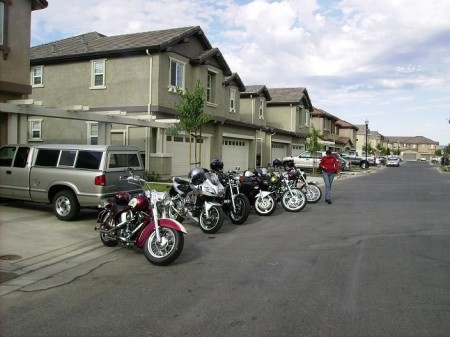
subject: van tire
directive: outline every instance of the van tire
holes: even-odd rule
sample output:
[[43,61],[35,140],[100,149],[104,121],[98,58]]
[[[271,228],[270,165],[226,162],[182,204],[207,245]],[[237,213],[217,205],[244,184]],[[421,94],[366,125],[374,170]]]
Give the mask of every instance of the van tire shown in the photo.
[[75,195],[72,191],[68,190],[62,190],[55,195],[53,199],[52,205],[53,211],[55,215],[59,220],[66,221],[71,221],[76,219],[80,211],[80,207],[77,199]]

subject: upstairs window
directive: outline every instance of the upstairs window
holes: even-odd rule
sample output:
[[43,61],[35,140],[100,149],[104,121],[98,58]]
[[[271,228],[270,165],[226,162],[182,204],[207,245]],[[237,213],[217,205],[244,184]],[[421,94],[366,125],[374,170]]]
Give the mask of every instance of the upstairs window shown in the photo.
[[259,102],[259,119],[264,119],[264,99],[260,99]]
[[170,87],[184,89],[184,78],[185,64],[181,62],[171,58],[170,63]]
[[206,97],[208,103],[215,103],[215,98],[216,92],[215,94],[216,88],[216,73],[211,71],[208,71],[207,78]]
[[91,62],[91,69],[92,67],[91,76],[91,89],[102,89],[106,88],[105,83],[105,66],[106,60],[94,60],[92,61]]
[[236,112],[236,90],[234,89],[230,89],[230,112]]
[[32,87],[43,87],[43,66],[35,66],[37,67],[32,67],[31,72],[31,83]]

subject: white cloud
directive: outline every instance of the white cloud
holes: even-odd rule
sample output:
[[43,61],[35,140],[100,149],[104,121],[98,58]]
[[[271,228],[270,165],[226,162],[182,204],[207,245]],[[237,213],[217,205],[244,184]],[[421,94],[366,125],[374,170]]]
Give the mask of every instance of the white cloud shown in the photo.
[[445,100],[450,90],[450,42],[449,38],[450,22],[447,17],[450,12],[450,1],[444,0],[425,1],[411,0],[340,0],[333,1],[295,0],[128,0],[125,4],[118,0],[49,0],[49,8],[33,12],[32,36],[34,45],[92,31],[110,35],[196,25],[201,26],[213,46],[219,47],[233,71],[238,72],[245,84],[264,84],[269,87],[282,86],[306,86],[315,105],[321,107],[335,115],[343,114],[348,117],[375,114],[385,115],[387,105],[393,111],[411,109],[426,100]]

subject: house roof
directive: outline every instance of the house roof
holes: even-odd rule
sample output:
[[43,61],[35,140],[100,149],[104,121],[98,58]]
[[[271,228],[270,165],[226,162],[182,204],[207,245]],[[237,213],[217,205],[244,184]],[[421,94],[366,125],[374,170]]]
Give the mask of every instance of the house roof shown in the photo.
[[241,79],[237,73],[232,73],[231,76],[226,77],[223,84],[226,86],[233,85],[237,87],[238,87],[240,92],[244,92],[246,89],[246,88]]
[[339,137],[336,141],[336,143],[343,144],[348,144],[353,145],[353,143],[350,137]]
[[251,86],[246,86],[246,88],[245,92],[241,92],[240,96],[241,98],[250,97],[251,95],[258,96],[263,96],[267,99],[265,100],[268,101],[272,100],[272,98],[269,92],[269,91],[265,85],[249,85]]
[[350,128],[355,130],[358,131],[358,127],[346,121],[342,120],[337,120],[335,124],[339,126],[341,128],[350,129]]
[[400,136],[385,136],[385,140],[386,138],[390,143],[394,143],[411,144],[433,144],[437,145],[440,143],[422,136],[414,136],[410,137]]
[[231,71],[217,48],[213,48],[202,30],[199,26],[186,27],[112,36],[107,36],[96,32],[92,32],[32,47],[31,50],[31,60],[32,64],[37,64],[40,62],[59,62],[65,59],[70,60],[102,55],[126,55],[139,54],[147,50],[150,52],[160,52],[170,50],[170,47],[181,42],[187,42],[190,38],[194,36],[198,38],[204,48],[201,53],[192,59],[194,63],[201,63],[210,57],[217,57],[222,60],[222,64],[231,76]]
[[313,111],[313,107],[308,93],[306,88],[300,87],[295,87],[293,88],[269,88],[269,92],[272,98],[271,102],[268,102],[268,106],[272,106],[294,104],[299,104],[303,103],[306,109]]
[[32,11],[37,10],[44,9],[48,7],[48,2],[45,0],[31,0],[31,5],[32,5],[31,9]]
[[322,109],[314,107],[314,109],[311,113],[311,117],[327,118],[330,119],[337,121],[339,121],[339,118],[333,115]]

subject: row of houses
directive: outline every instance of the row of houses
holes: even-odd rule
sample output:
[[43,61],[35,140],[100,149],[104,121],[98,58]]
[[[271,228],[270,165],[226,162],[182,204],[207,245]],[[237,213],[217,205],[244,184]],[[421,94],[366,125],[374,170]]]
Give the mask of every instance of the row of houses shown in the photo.
[[[303,152],[312,126],[320,131],[323,146],[336,151],[344,151],[363,148],[365,140],[360,134],[360,127],[313,106],[309,93],[305,87],[273,88],[263,85],[245,85],[237,73],[231,70],[220,50],[212,46],[201,28],[196,26],[113,36],[92,32],[29,48],[30,30],[13,17],[23,17],[23,12],[47,8],[46,0],[17,0],[12,7],[9,2],[1,2],[8,29],[3,31],[0,88],[0,143],[44,143],[121,144],[137,146],[141,150],[147,170],[163,176],[184,175],[195,161],[206,167],[212,158],[221,157],[227,170],[238,166],[245,170],[265,165],[275,158]],[[176,122],[177,112],[175,105],[180,99],[179,90],[192,91],[198,81],[206,90],[205,113],[211,114],[214,118],[202,128],[200,137],[193,140],[195,160],[189,150],[191,136],[186,134],[170,135],[165,131]],[[385,146],[386,137],[378,140],[371,131],[369,138],[374,148],[379,140]],[[427,151],[433,156],[430,142]],[[387,147],[394,144],[387,142]]]

